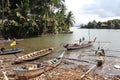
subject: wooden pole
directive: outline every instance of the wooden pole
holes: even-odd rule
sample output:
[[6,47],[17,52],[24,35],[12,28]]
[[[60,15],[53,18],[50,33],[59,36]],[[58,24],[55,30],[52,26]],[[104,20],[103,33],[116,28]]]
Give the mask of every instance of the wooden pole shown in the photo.
[[82,75],[81,78],[82,79],[83,78],[91,71],[96,67],[98,66],[95,65],[93,66],[86,72],[84,72],[86,73]]
[[95,64],[89,61],[77,59],[71,58],[62,58],[65,59],[77,61],[90,63]]
[[7,76],[5,71],[2,71],[2,72],[4,76],[3,80],[9,80]]

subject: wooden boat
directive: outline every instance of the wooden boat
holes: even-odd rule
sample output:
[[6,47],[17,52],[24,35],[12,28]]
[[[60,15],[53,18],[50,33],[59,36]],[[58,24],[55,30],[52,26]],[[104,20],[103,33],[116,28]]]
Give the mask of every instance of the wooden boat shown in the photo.
[[66,44],[64,47],[68,50],[72,50],[79,49],[87,47],[92,46],[96,40],[96,36],[93,41],[83,41],[79,44],[75,43],[76,44]]
[[7,49],[1,48],[0,55],[4,55],[17,53],[23,51],[24,49],[23,48],[19,48]]
[[15,61],[11,64],[15,64],[20,63],[26,61],[34,60],[40,57],[48,54],[52,52],[53,50],[53,48],[46,48],[48,49],[44,49],[33,52],[22,56],[15,59]]
[[72,31],[63,31],[60,33],[67,34],[72,34],[74,32]]
[[98,55],[98,59],[96,60],[97,62],[97,67],[102,67],[103,63],[104,65],[105,59],[105,53],[104,49],[101,49],[97,48],[99,49],[95,51],[95,54]]
[[[62,52],[60,56],[56,58],[51,59],[47,61],[46,62],[41,64],[41,63],[33,65],[33,66],[25,68],[25,69],[22,68],[18,69],[14,69],[15,72],[17,77],[18,77],[19,80],[27,80],[38,76],[43,73],[52,69],[58,66],[62,61],[62,59],[64,55],[65,51],[63,52]],[[42,64],[43,64],[43,65],[42,66]]]

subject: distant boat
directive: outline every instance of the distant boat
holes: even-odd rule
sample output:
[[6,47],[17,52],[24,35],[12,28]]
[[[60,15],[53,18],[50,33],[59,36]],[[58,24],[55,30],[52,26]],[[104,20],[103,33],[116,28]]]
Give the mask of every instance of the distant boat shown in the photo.
[[23,48],[14,48],[12,49],[1,49],[0,54],[1,55],[5,55],[12,54],[20,52],[24,50]]
[[62,61],[62,59],[64,55],[65,51],[63,52],[62,52],[60,56],[56,58],[51,59],[47,61],[46,62],[41,64],[42,63],[35,64],[29,67],[24,68],[14,69],[15,72],[18,79],[21,80],[27,80],[38,76],[43,73],[52,69],[58,66]]
[[63,34],[72,34],[74,32],[72,31],[62,31]]
[[79,49],[87,47],[92,46],[96,40],[96,36],[93,41],[83,41],[79,44],[75,43],[76,44],[66,44],[64,47],[68,50],[72,50]]
[[55,49],[51,48],[46,48],[48,49],[44,49],[36,51],[33,52],[19,57],[14,60],[12,64],[16,64],[21,63],[25,61],[29,61],[34,60],[42,56],[44,56],[50,53]]

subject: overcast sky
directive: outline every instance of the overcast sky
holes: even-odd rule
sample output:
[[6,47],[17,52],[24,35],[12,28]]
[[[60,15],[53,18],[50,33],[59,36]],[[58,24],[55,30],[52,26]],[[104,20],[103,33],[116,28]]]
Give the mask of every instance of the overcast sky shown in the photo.
[[90,21],[96,20],[97,21],[105,21],[109,19],[120,19],[120,0],[65,0],[65,4],[68,10],[68,11],[72,11],[74,15],[76,23],[74,24],[84,24],[89,22]]

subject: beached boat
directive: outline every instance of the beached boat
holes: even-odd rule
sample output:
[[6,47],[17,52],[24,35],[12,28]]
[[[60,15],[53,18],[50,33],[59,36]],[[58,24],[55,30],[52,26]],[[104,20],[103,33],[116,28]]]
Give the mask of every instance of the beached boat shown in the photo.
[[87,47],[92,46],[96,40],[96,36],[94,39],[95,40],[89,41],[83,41],[79,44],[75,43],[76,44],[66,44],[64,47],[68,50],[72,50],[79,49]]
[[60,56],[55,58],[53,58],[49,60],[45,61],[45,63],[40,64],[42,63],[32,65],[31,67],[22,68],[18,69],[14,69],[15,72],[18,79],[21,80],[27,80],[38,76],[43,73],[52,69],[58,66],[62,61],[62,59],[64,55],[65,52],[66,51],[62,52]]
[[25,61],[29,61],[37,59],[42,56],[46,55],[52,52],[53,50],[53,48],[46,48],[48,49],[44,49],[36,51],[33,52],[19,57],[15,59],[15,61],[11,64],[15,64],[20,63]]
[[23,51],[24,49],[23,48],[19,48],[7,49],[1,48],[0,55],[4,55],[17,53]]

